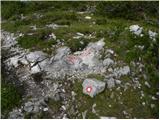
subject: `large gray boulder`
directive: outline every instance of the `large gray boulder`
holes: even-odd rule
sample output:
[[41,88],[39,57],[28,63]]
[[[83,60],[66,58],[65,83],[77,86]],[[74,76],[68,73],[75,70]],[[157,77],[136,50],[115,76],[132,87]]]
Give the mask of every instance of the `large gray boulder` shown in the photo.
[[83,87],[83,93],[88,95],[93,98],[94,96],[101,92],[105,89],[105,82],[100,81],[95,79],[85,79],[82,85]]

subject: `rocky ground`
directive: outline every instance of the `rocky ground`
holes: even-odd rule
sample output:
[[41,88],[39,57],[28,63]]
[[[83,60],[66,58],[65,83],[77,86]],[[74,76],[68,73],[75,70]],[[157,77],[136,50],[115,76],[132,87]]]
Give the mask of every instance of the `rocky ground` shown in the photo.
[[[143,57],[144,51],[154,45],[158,39],[158,33],[151,27],[142,26],[143,24],[132,22],[128,23],[122,22],[126,26],[121,28],[121,32],[117,35],[115,27],[121,21],[115,20],[112,24],[117,21],[113,28],[105,28],[110,23],[106,23],[103,27],[98,25],[97,19],[92,10],[87,11],[78,11],[75,13],[83,21],[80,25],[88,22],[89,28],[79,29],[81,28],[74,28],[77,24],[70,25],[66,24],[57,24],[53,22],[42,26],[35,25],[26,25],[27,31],[20,25],[14,33],[6,27],[9,24],[4,20],[2,24],[1,37],[2,44],[1,48],[2,56],[2,64],[3,78],[15,85],[17,88],[21,87],[22,98],[20,104],[19,104],[8,111],[4,111],[1,118],[8,118],[12,119],[17,118],[103,118],[157,118],[158,102],[159,91],[151,79],[153,79],[146,69],[146,64],[145,57]],[[27,16],[21,15],[19,21],[23,22],[33,16],[39,21],[49,14],[34,13]],[[108,41],[114,37],[119,35],[119,42]],[[131,56],[127,56],[129,52],[132,56],[133,51],[139,55],[135,59]],[[49,32],[40,33],[40,29],[49,30]],[[103,31],[107,30],[110,34],[104,35]],[[85,32],[86,29],[93,30],[93,32]],[[74,44],[74,41],[79,41],[79,44]],[[155,71],[157,70],[154,66],[151,70]],[[148,41],[150,45],[142,43]],[[40,41],[39,38],[43,39],[44,43]],[[97,32],[101,33],[101,35],[97,36]],[[37,39],[35,36],[41,36]],[[14,22],[15,21],[11,21],[10,25]],[[125,37],[126,34],[130,36]],[[65,42],[67,38],[69,41]],[[135,44],[129,44],[133,42]],[[149,93],[148,90],[152,90]]]

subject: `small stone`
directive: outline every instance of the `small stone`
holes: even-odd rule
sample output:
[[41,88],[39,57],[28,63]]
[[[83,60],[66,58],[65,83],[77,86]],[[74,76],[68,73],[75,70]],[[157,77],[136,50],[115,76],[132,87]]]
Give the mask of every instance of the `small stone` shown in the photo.
[[48,108],[44,108],[43,111],[48,111]]
[[145,102],[142,102],[142,105],[145,106]]
[[149,83],[146,81],[145,80],[145,84],[149,89],[151,87]]
[[13,111],[9,113],[9,117],[7,118],[12,119],[24,119],[24,115],[20,112],[17,110],[13,110]]
[[154,108],[155,106],[155,104],[151,104],[151,108]]
[[76,93],[73,91],[71,91],[72,96],[76,96]]
[[86,16],[85,19],[91,19],[91,17],[90,16]]
[[114,64],[114,61],[112,59],[108,58],[104,60],[103,63],[104,66],[108,66]]
[[156,98],[153,96],[152,95],[152,100],[157,100],[157,98]]
[[36,113],[40,112],[39,111],[39,107],[38,106],[34,106],[33,112]]
[[143,28],[138,25],[131,25],[129,28],[131,32],[133,32],[135,35],[140,36],[142,32],[142,30]]
[[85,119],[86,117],[87,110],[86,109],[83,113],[82,111],[82,118]]
[[27,102],[26,104],[25,102],[24,110],[27,112],[31,112],[33,109],[33,103],[31,102]]
[[50,38],[56,40],[56,37],[54,33],[51,33],[49,36]]
[[96,105],[96,104],[95,102],[92,106],[92,113],[96,113],[95,109]]
[[101,92],[105,89],[105,82],[100,81],[95,79],[88,79],[84,80],[82,85],[83,87],[83,93],[88,95],[92,97],[92,98],[96,95]]
[[113,69],[111,68],[108,69],[109,72],[113,72]]
[[64,109],[62,110],[66,110],[66,107],[64,105],[60,106]]
[[156,39],[157,33],[150,30],[148,31],[149,37],[149,38],[153,40],[154,42],[156,40],[155,37]]
[[115,80],[112,78],[111,78],[107,80],[107,88],[111,89],[111,88],[115,87]]
[[121,84],[121,81],[119,80],[115,80],[115,82],[117,85]]

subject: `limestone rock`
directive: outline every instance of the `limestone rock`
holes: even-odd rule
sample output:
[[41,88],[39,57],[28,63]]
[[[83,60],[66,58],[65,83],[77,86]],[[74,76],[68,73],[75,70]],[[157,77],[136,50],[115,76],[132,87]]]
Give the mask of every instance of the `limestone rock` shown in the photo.
[[82,85],[83,87],[83,93],[88,95],[92,97],[92,98],[96,95],[101,92],[105,89],[105,82],[100,81],[95,79],[88,79],[84,80],[84,81]]
[[135,35],[140,36],[142,32],[142,30],[143,28],[138,25],[131,25],[129,28],[131,32],[133,32]]
[[108,58],[104,60],[103,63],[104,66],[108,66],[115,63],[114,62],[112,59]]
[[30,62],[35,63],[35,62],[44,60],[47,56],[47,54],[46,54],[41,51],[34,51],[36,52],[32,52],[27,55],[26,54],[26,59]]

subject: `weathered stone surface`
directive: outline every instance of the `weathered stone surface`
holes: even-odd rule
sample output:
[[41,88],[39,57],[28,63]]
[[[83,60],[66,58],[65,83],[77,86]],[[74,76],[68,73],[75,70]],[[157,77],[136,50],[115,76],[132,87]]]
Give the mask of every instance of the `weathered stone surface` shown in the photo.
[[114,71],[114,76],[119,76],[126,75],[130,73],[130,67],[128,66],[123,66],[125,67],[115,68]]
[[111,88],[115,87],[115,80],[112,78],[111,78],[107,80],[107,88],[111,89]]
[[41,51],[34,51],[36,52],[32,52],[27,55],[26,54],[26,59],[30,62],[34,63],[35,62],[44,60],[47,56],[47,54],[46,54]]
[[56,54],[54,58],[54,60],[62,60],[63,57],[69,54],[70,54],[71,51],[70,50],[68,47],[60,47],[62,48],[58,48],[56,52]]
[[105,82],[100,81],[95,79],[88,79],[84,80],[84,81],[82,85],[83,87],[83,93],[88,95],[92,97],[93,97],[104,90],[105,88]]
[[110,65],[114,64],[114,61],[112,59],[108,58],[103,61],[103,65],[108,67]]
[[143,34],[140,33],[142,33],[142,29],[144,28],[140,27],[138,26],[140,25],[131,25],[129,28],[131,32],[132,32],[136,35],[138,36]]
[[31,73],[34,74],[41,72],[41,69],[39,65],[38,64],[34,66],[31,68]]
[[23,119],[24,117],[24,116],[20,110],[19,112],[16,108],[16,110],[13,110],[13,111],[9,113],[9,117],[7,118],[12,119]]
[[26,104],[25,102],[24,110],[27,112],[31,112],[33,109],[33,103],[31,102],[27,102]]

